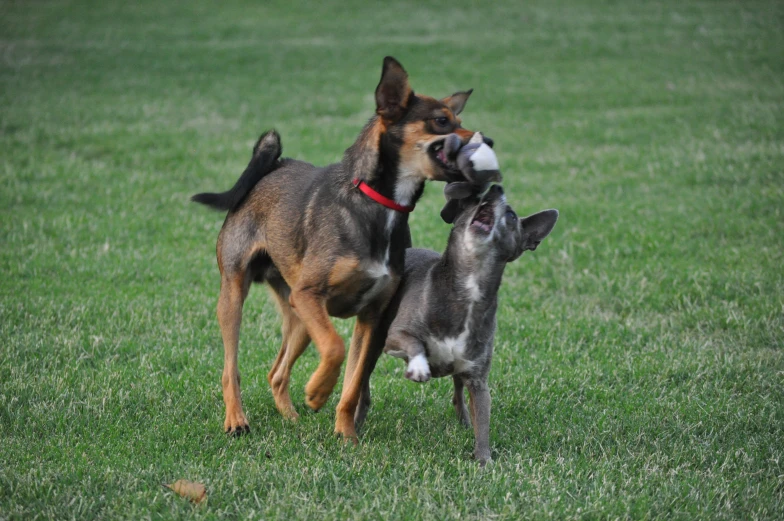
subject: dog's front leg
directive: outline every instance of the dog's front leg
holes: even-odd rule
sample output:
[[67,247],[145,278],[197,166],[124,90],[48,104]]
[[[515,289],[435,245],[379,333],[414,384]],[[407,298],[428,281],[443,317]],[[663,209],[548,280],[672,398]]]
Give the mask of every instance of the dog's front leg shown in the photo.
[[475,446],[474,455],[483,467],[491,458],[489,443],[489,427],[491,400],[488,386],[486,381],[478,379],[469,379],[465,382],[469,392],[471,413],[475,436]]
[[363,368],[360,396],[354,417],[355,425],[355,429],[360,430],[365,420],[371,401],[369,381],[378,360],[384,349],[384,344],[389,326],[389,320],[385,320],[373,331],[368,356]]
[[431,372],[429,364],[426,357],[425,347],[422,341],[415,336],[404,330],[399,329],[391,331],[386,340],[385,350],[390,354],[394,356],[403,357],[407,360],[407,365],[405,373],[405,377],[413,381],[422,383],[430,380],[431,376]]
[[335,329],[329,317],[324,298],[316,292],[306,289],[293,289],[290,298],[291,305],[305,326],[309,337],[313,340],[320,356],[320,362],[305,388],[306,394],[306,403],[311,409],[316,410],[320,409],[329,397],[337,381],[345,355],[345,347],[341,338]]
[[371,314],[362,314],[358,316],[352,337],[344,380],[341,398],[336,411],[336,420],[335,433],[356,443],[357,439],[355,416],[363,388],[363,380],[369,381],[369,373],[381,351],[378,344],[383,345],[383,340],[379,341],[373,335],[378,329],[379,317],[375,313]]

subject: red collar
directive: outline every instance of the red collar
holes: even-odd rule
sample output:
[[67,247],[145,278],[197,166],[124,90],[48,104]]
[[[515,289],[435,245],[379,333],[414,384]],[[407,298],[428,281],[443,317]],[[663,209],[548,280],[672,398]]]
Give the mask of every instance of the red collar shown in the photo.
[[393,200],[388,198],[376,191],[360,179],[356,178],[352,180],[352,184],[373,200],[386,207],[393,210],[404,213],[409,213],[413,211],[416,205],[404,206],[399,204]]

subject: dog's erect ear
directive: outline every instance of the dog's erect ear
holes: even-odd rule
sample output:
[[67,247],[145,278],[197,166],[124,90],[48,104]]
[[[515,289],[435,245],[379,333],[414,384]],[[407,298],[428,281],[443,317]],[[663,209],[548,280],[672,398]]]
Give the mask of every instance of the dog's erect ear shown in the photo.
[[376,103],[377,107],[376,112],[382,119],[388,122],[396,122],[403,116],[408,106],[409,98],[412,92],[408,82],[408,75],[402,66],[395,58],[387,56],[384,60],[381,79],[375,91]]
[[520,219],[522,231],[522,246],[520,253],[526,250],[535,250],[538,245],[549,235],[557,221],[559,214],[557,210],[553,209],[545,210],[524,218]]
[[448,97],[441,100],[452,111],[455,116],[459,115],[462,112],[467,101],[474,89],[470,89],[467,91],[458,92]]

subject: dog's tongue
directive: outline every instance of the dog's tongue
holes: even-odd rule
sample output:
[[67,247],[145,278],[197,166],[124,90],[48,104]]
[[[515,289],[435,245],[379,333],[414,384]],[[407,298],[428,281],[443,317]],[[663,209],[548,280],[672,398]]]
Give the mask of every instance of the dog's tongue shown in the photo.
[[438,157],[441,162],[445,164],[448,162],[447,155],[443,148],[442,150],[441,149],[438,153]]

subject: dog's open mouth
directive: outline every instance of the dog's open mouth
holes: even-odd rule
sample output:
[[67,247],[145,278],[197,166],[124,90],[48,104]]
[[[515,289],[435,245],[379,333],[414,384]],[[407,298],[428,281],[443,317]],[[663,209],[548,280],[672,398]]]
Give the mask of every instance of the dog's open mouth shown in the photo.
[[489,202],[484,202],[476,212],[471,222],[471,227],[476,230],[485,233],[491,233],[495,220],[495,216],[494,205]]
[[444,170],[450,173],[454,173],[458,172],[458,167],[456,161],[457,152],[460,146],[459,138],[455,137],[450,141],[450,136],[445,139],[437,141],[429,147],[429,152],[432,159]]
[[449,161],[446,151],[444,147],[444,141],[440,141],[433,144],[430,148],[431,155],[445,168],[449,169],[455,167],[455,163]]

